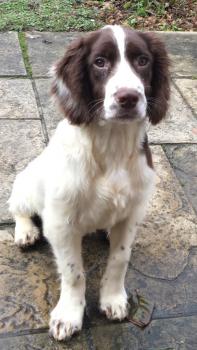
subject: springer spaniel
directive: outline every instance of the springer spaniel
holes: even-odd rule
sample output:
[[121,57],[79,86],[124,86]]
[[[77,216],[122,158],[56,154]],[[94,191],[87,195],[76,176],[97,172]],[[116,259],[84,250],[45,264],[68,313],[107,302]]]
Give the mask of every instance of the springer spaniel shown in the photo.
[[16,177],[9,202],[11,211],[16,222],[15,233],[15,243],[21,247],[33,244],[39,237],[38,229],[33,225],[31,218],[36,213],[42,218],[44,234],[53,248],[61,278],[61,292],[59,301],[51,314],[50,331],[55,339],[63,340],[81,329],[85,305],[85,278],[81,254],[81,239],[86,233],[105,228],[109,231],[110,253],[106,270],[101,282],[100,297],[100,307],[109,319],[123,320],[127,315],[127,296],[124,285],[125,276],[137,225],[143,220],[148,200],[152,192],[154,183],[154,173],[150,149],[148,143],[145,128],[147,118],[153,124],[157,124],[166,114],[169,97],[169,61],[164,45],[157,36],[152,33],[138,32],[115,25],[84,35],[71,43],[62,59],[54,66],[52,91],[59,103],[65,117],[58,125],[54,135],[45,150]]

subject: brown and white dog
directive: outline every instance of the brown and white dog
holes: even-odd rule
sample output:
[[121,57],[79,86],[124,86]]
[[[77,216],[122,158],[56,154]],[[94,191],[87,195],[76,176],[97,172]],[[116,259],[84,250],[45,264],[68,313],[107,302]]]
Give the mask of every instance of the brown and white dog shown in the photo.
[[145,128],[147,118],[153,124],[157,124],[166,114],[169,97],[169,84],[168,57],[163,43],[152,33],[137,32],[120,26],[107,26],[102,29],[85,35],[70,44],[64,56],[55,66],[53,70],[54,77],[52,91],[58,101],[65,116],[64,120],[60,122],[49,144],[44,151],[23,170],[16,178],[9,202],[11,211],[16,221],[15,238],[16,245],[23,246],[34,243],[40,235],[31,220],[32,215],[37,214],[43,219],[44,234],[53,248],[61,278],[61,294],[58,303],[51,314],[50,330],[55,339],[62,340],[81,330],[85,304],[85,281],[81,253],[81,239],[86,233],[105,228],[109,231],[110,251],[108,263],[101,283],[100,298],[100,307],[109,319],[123,320],[127,315],[127,297],[124,286],[124,281],[137,224],[142,221],[149,197],[153,190],[154,176],[151,154],[148,144]]

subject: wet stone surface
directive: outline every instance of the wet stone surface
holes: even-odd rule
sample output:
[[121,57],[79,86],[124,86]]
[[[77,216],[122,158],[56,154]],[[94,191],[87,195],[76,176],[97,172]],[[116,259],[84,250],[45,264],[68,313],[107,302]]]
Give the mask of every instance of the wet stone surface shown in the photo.
[[[90,339],[92,338],[96,349],[114,349],[115,343],[117,349],[121,349],[124,343],[126,349],[134,348],[147,349],[143,346],[169,345],[173,339],[193,343],[196,338],[196,332],[190,338],[190,329],[196,327],[196,317],[183,317],[179,320],[170,320],[170,317],[193,315],[197,310],[197,303],[195,304],[197,268],[196,260],[197,256],[197,250],[193,249],[188,260],[187,268],[178,278],[173,280],[151,278],[134,270],[130,264],[126,285],[127,289],[131,294],[137,287],[141,294],[154,300],[156,306],[151,325],[144,332],[127,322],[119,324],[108,321],[93,309],[93,300],[88,300],[92,305],[92,314],[87,315],[81,335],[74,337],[72,341],[63,345],[56,343],[49,338],[48,334],[17,336],[17,331],[34,329],[40,331],[47,326],[50,311],[58,299],[58,284],[56,270],[51,251],[46,243],[40,243],[32,249],[25,251],[21,251],[10,242],[0,242],[1,259],[0,263],[2,267],[0,273],[2,290],[0,294],[2,313],[0,325],[0,345],[4,345],[6,349],[14,349],[14,344],[25,350],[25,344],[33,342],[36,349],[42,349],[41,345],[45,343],[44,350],[56,345],[58,350],[62,348],[75,349],[81,349],[86,348],[84,337],[87,332],[85,328],[89,327]],[[108,249],[108,242],[98,237],[91,236],[86,238],[84,246],[85,269],[88,276],[87,288],[89,289],[88,298],[90,294],[94,296],[98,293],[97,289],[99,284],[101,268],[101,264],[97,263],[104,255],[104,264]],[[183,338],[177,338],[180,327],[185,328]],[[1,335],[9,332],[6,339],[1,339]],[[15,338],[8,338],[11,331],[15,334]],[[166,320],[158,320],[158,318],[169,318]],[[98,254],[96,261],[94,254]],[[114,332],[113,338],[110,333]]]
[[0,334],[3,333],[27,329],[34,329],[46,327],[48,326],[48,318],[51,305],[54,304],[58,297],[57,279],[56,270],[53,260],[53,257],[48,245],[45,243],[38,243],[34,248],[24,251],[15,246],[13,241],[1,241],[0,266],[1,291],[0,292],[1,307]]
[[180,94],[175,87],[171,84],[171,95],[170,106],[167,115],[163,121],[156,126],[148,125],[148,131],[149,141],[153,143],[159,144],[166,143],[197,143],[197,131],[196,133],[197,125],[197,120],[191,110],[183,99]]
[[197,86],[197,79],[191,80],[193,79],[175,79],[174,82],[177,87],[181,93],[182,95],[194,112],[195,113],[197,113],[197,100],[196,96]]
[[66,342],[60,343],[59,341],[59,343],[55,341],[51,338],[49,337],[48,333],[40,333],[38,334],[34,334],[15,336],[14,337],[0,338],[0,348],[4,350],[17,350],[15,349],[26,350],[28,349],[33,350],[84,350],[88,349],[88,347],[85,335],[78,335],[76,336],[72,339]]
[[57,33],[43,32],[39,32],[33,31],[35,32],[30,32],[26,33],[26,37],[28,45],[29,54],[30,62],[32,67],[33,77],[44,76],[48,76],[49,71],[53,63],[55,63],[58,59],[62,57],[65,51],[66,47],[72,39],[80,35],[76,33]]
[[164,149],[168,158],[171,163],[176,175],[184,189],[184,191],[194,208],[197,214],[197,144],[193,145],[165,145]]
[[28,163],[31,160],[40,154],[45,145],[44,140],[42,134],[41,124],[40,120],[6,120],[0,119],[0,155],[1,153],[0,162],[0,183],[4,185],[0,185],[0,223],[5,222],[11,219],[11,215],[8,211],[8,206],[7,201],[9,197],[11,191],[11,187],[15,177],[17,173],[23,169]]
[[166,44],[167,49],[170,55],[171,61],[171,66],[172,76],[179,77],[197,77],[197,49],[196,45],[197,37],[197,33],[193,32],[193,33],[182,32],[184,33],[170,32],[157,32],[159,36],[161,36]]
[[0,227],[0,242],[4,242],[8,241],[9,242],[13,242],[13,238],[14,234],[13,230],[13,226],[3,226],[5,227]]
[[23,60],[17,33],[13,32],[10,32],[6,33],[0,33],[0,76],[25,76],[26,72]]
[[1,102],[0,107],[0,118],[11,119],[38,119],[39,117],[36,101],[33,90],[32,85],[30,80],[20,79],[0,79],[0,98]]
[[[133,295],[136,289],[139,291],[139,294],[152,301],[155,303],[155,308],[153,314],[153,319],[168,318],[179,316],[180,317],[194,315],[197,313],[197,305],[196,292],[197,284],[196,280],[197,274],[197,266],[196,262],[197,256],[197,251],[196,247],[190,249],[188,257],[183,270],[174,278],[153,277],[145,271],[144,265],[141,266],[141,270],[134,268],[137,251],[140,255],[140,249],[137,244],[134,247],[134,253],[131,259],[129,268],[127,274],[126,283],[126,287],[129,295]],[[173,270],[173,265],[176,263],[172,258],[169,264]]]
[[147,275],[157,278],[172,279],[177,277],[184,268],[187,262],[190,247],[197,245],[196,219],[193,211],[189,203],[186,199],[183,191],[175,176],[161,147],[162,146],[152,146],[154,164],[157,173],[156,184],[156,190],[151,202],[145,219],[139,230],[136,240],[138,247],[137,251],[133,250],[132,263],[135,268]]
[[63,114],[60,111],[57,104],[51,96],[50,94],[51,84],[51,79],[37,79],[36,82],[36,86],[41,104],[45,122],[46,124],[47,132],[50,138],[54,132],[57,126],[58,122],[64,118]]
[[[14,231],[13,227],[8,226],[0,229],[0,283],[1,287],[0,294],[1,307],[0,328],[0,335],[9,332],[34,329],[47,328],[49,319],[49,313],[55,306],[58,300],[59,294],[59,281],[53,255],[49,245],[43,240],[38,241],[33,248],[22,250],[15,246],[13,241]],[[99,295],[95,295],[95,287],[98,287],[100,282],[100,275],[97,279],[97,285],[93,285],[89,282],[92,281],[92,276],[98,275],[99,266],[98,262],[107,255],[108,247],[107,242],[99,237],[92,236],[85,239],[83,246],[84,267],[87,278],[88,288],[92,295],[94,300]],[[87,306],[86,315],[84,325],[85,329],[89,323],[89,315]],[[88,302],[88,304],[92,303],[91,298]],[[98,253],[97,260],[94,256]]]
[[192,316],[194,317],[157,320],[153,321],[145,330],[141,330],[130,324],[112,324],[93,328],[93,338],[96,350],[101,350],[103,349],[112,350],[116,349],[133,350],[192,350],[196,349],[197,337],[195,330],[197,326],[197,316]]

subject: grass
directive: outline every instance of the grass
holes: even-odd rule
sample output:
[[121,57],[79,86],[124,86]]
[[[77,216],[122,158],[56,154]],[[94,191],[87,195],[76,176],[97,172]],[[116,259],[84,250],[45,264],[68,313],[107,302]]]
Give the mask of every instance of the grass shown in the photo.
[[195,27],[195,5],[193,0],[170,0],[166,1],[154,0],[134,0],[130,1],[124,0],[107,0],[109,1],[100,0],[10,0],[0,2],[0,31],[10,30],[21,31],[31,30],[46,31],[86,31],[93,30],[105,24],[126,24],[138,29],[159,30],[193,30]]
[[27,74],[27,75],[30,79],[32,76],[32,70],[31,65],[29,61],[29,59],[27,43],[25,35],[25,33],[21,32],[17,34],[19,35],[18,36],[21,49],[25,66]]
[[144,17],[154,12],[159,16],[164,15],[166,7],[167,2],[163,1],[159,1],[151,0],[153,1],[147,0],[142,0],[138,1],[134,0],[135,1],[130,1],[125,3],[123,7],[126,9],[131,10],[135,13],[135,15]]
[[[194,20],[195,16],[195,12],[194,1],[193,2],[189,0],[170,0],[166,1],[152,0],[135,0],[124,2],[123,7],[130,15],[127,19],[127,23],[132,26],[135,27],[139,26],[139,22],[142,28],[144,23],[146,28],[152,25],[157,27],[158,30],[172,30],[174,31],[183,30],[183,17],[185,17],[187,21],[192,22],[192,15]],[[187,27],[186,25],[187,30],[192,28],[191,26]]]
[[123,7],[131,12],[132,14],[128,19],[128,24],[136,26],[134,25],[138,22],[137,21],[136,17],[147,17],[151,14],[156,14],[158,18],[159,17],[163,16],[165,14],[166,4],[165,2],[161,2],[153,0],[154,1],[146,0],[142,0],[138,1],[134,0],[135,1],[130,1],[125,3]]
[[46,30],[55,31],[80,30],[93,30],[99,26],[99,24],[102,25],[96,17],[97,17],[93,8],[89,7],[84,7],[82,1],[60,0],[17,0],[13,1],[9,1],[0,4],[0,30],[14,30],[19,31],[35,29],[41,31]]

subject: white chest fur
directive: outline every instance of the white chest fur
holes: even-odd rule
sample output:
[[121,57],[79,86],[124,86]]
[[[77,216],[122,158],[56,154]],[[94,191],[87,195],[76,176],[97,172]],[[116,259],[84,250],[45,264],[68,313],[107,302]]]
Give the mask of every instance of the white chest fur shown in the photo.
[[144,125],[132,122],[132,125],[106,125],[102,126],[94,125],[85,128],[73,127],[63,120],[60,124],[47,152],[48,164],[53,164],[53,169],[50,170],[48,189],[48,194],[64,203],[67,220],[78,226],[85,232],[101,228],[110,228],[117,222],[131,214],[136,203],[144,201],[150,191],[152,186],[153,170],[148,167],[145,156],[141,150],[141,143],[143,139],[144,131]]

